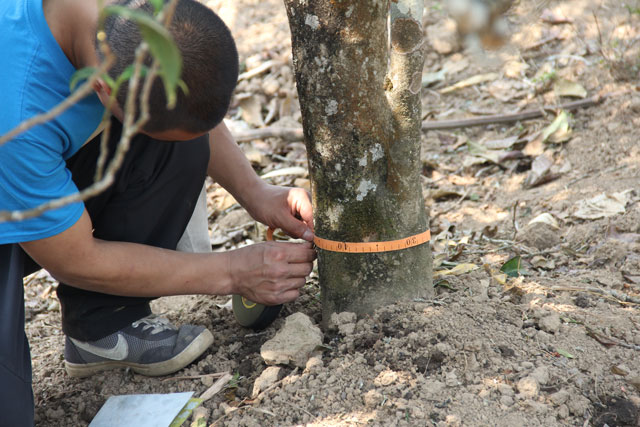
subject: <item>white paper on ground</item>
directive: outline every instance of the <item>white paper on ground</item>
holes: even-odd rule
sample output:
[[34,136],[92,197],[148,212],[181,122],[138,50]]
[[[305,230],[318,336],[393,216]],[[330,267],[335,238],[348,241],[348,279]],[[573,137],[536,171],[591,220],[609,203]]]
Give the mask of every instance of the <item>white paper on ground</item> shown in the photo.
[[183,393],[161,394],[127,395],[113,396],[108,399],[88,427],[168,427],[193,395],[192,391]]

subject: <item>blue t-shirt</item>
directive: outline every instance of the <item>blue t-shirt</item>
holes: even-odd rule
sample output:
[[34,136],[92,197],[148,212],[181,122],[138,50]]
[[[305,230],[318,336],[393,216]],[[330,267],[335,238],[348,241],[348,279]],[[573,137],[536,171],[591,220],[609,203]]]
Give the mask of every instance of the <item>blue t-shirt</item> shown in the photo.
[[[26,119],[47,111],[58,104],[70,94],[69,86],[70,78],[76,70],[69,61],[53,36],[45,19],[41,0],[0,0],[0,68],[2,75],[0,79],[0,135],[5,134]],[[96,95],[92,94],[51,121],[28,130],[0,147],[0,211],[28,209],[57,198],[78,192],[64,161],[77,152],[99,125],[104,109]],[[0,222],[0,244],[24,242],[53,236],[69,228],[80,218],[84,208],[83,203],[77,203],[46,212],[36,218],[13,222]]]

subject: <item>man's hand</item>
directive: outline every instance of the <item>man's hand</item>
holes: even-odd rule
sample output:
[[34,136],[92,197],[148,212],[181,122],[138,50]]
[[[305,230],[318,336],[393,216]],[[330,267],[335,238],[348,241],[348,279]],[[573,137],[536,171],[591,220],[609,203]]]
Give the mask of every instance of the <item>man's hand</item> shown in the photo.
[[210,132],[210,150],[211,154],[208,171],[211,177],[231,193],[250,214],[253,218],[273,228],[280,228],[292,237],[304,239],[308,241],[313,241],[313,220],[311,203],[307,192],[303,189],[282,187],[270,185],[264,182],[254,171],[223,122]]
[[306,282],[306,278],[311,272],[316,254],[309,243],[266,242],[238,249],[228,253],[229,265],[229,275],[232,280],[233,293],[241,295],[252,301],[268,305],[276,305],[295,300],[299,295],[299,290]]
[[275,229],[279,228],[289,235],[295,238],[301,238],[308,241],[313,241],[313,219],[312,206],[307,191],[300,188],[290,188],[264,184],[259,191],[255,192],[247,209],[253,218]]

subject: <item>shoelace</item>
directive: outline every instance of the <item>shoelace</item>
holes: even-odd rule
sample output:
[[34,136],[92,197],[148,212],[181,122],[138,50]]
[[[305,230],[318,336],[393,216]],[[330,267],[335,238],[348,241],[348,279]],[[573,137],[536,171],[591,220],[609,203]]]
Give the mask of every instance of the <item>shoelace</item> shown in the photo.
[[170,323],[168,319],[152,314],[148,316],[132,323],[132,328],[137,328],[138,326],[142,326],[142,331],[144,331],[151,328],[151,334],[157,334],[162,332],[166,330],[175,330],[176,328]]

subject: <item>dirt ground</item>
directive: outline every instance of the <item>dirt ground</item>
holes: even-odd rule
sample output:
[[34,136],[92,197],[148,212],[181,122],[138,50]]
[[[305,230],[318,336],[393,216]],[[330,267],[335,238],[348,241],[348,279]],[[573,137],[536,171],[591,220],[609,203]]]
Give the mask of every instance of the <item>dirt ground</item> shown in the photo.
[[[522,2],[507,13],[511,37],[503,48],[487,53],[459,46],[439,2],[427,1],[423,110],[429,122],[518,113],[527,110],[543,111],[543,117],[508,123],[423,132],[423,175],[425,202],[430,212],[436,288],[434,300],[416,300],[388,307],[324,333],[322,352],[304,369],[283,368],[279,382],[251,401],[253,383],[266,367],[260,356],[260,346],[277,332],[287,315],[300,311],[320,322],[319,287],[313,275],[298,301],[285,306],[279,320],[260,334],[238,326],[223,297],[178,297],[159,299],[153,305],[175,322],[206,325],[216,338],[213,346],[195,364],[171,377],[148,378],[120,370],[81,379],[67,377],[63,363],[63,339],[54,282],[44,271],[25,279],[27,332],[32,347],[37,426],[86,426],[110,395],[191,391],[200,396],[223,371],[235,375],[227,387],[204,403],[199,426],[345,426],[350,425],[397,426],[475,426],[638,425],[640,402],[640,219],[640,85],[640,2],[566,0]],[[236,36],[244,72],[271,61],[263,72],[241,81],[228,120],[233,131],[266,127],[300,127],[291,60],[288,26],[283,5],[275,0],[209,1],[228,23]],[[264,230],[255,224],[222,189],[210,182],[208,189],[213,250],[223,250],[259,241]],[[308,185],[304,144],[274,137],[241,143],[259,174],[290,167],[286,174],[264,179],[287,185]],[[558,105],[605,94],[601,102],[560,115]],[[505,276],[499,269],[514,256],[521,257],[520,277]],[[481,74],[465,87],[451,86]]]

